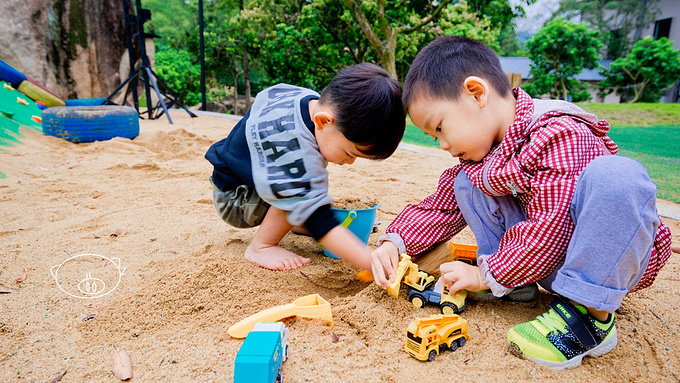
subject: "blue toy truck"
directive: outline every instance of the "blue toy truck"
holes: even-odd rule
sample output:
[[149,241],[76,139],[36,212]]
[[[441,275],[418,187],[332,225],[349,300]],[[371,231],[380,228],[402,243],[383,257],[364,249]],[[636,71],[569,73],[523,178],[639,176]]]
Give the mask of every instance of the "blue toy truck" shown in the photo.
[[456,314],[462,312],[466,307],[466,302],[467,292],[463,289],[454,296],[449,295],[448,288],[442,282],[441,278],[435,283],[429,283],[423,286],[415,284],[409,285],[408,292],[408,299],[417,307],[422,307],[428,303],[439,305],[443,314]]
[[253,330],[249,332],[237,354],[235,362],[234,377],[234,383],[264,383],[283,382],[283,376],[281,372],[282,363],[288,358],[288,350],[287,339],[289,331],[282,322],[277,322],[273,323],[259,322],[254,326]]

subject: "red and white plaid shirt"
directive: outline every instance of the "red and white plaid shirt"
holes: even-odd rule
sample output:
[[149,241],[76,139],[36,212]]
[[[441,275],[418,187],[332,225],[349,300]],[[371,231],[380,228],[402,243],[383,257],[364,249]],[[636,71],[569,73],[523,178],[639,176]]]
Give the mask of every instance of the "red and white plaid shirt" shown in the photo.
[[[467,225],[458,207],[453,189],[454,180],[460,171],[464,170],[472,183],[491,196],[515,194],[528,219],[509,228],[502,238],[498,252],[486,258],[488,269],[498,283],[506,287],[520,286],[546,278],[563,263],[574,226],[569,211],[569,207],[579,175],[590,161],[599,156],[616,154],[619,147],[608,137],[609,123],[581,110],[580,114],[554,111],[535,115],[534,100],[518,87],[513,92],[517,100],[515,121],[509,128],[503,140],[480,162],[463,161],[458,165],[444,171],[439,180],[437,191],[418,204],[409,204],[386,229],[387,233],[393,233],[401,237],[409,254],[418,254],[450,239]],[[671,230],[662,222],[657,230],[649,264],[641,280],[633,291],[650,286],[658,273],[671,255]],[[571,104],[556,101],[571,108],[577,108]],[[537,105],[548,105],[545,101],[536,101]]]

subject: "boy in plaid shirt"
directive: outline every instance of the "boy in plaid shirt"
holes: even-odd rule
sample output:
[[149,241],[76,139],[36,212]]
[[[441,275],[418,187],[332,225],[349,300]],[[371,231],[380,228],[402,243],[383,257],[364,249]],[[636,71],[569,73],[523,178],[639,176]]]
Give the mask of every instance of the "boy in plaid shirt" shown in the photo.
[[671,233],[656,212],[656,187],[642,165],[633,160],[615,155],[619,148],[607,135],[610,124],[565,101],[535,100],[519,88],[512,89],[495,52],[482,43],[465,38],[445,36],[433,41],[417,55],[405,80],[403,102],[416,126],[439,141],[441,149],[460,159],[460,164],[441,174],[437,191],[416,205],[408,205],[388,227],[372,257],[372,270],[376,283],[384,289],[393,280],[400,253],[418,254],[450,239],[469,224],[479,246],[477,267],[459,261],[446,263],[439,269],[452,294],[463,288],[475,293],[489,288],[494,296],[501,297],[535,282],[557,295],[548,312],[531,321],[514,326],[507,334],[508,345],[515,354],[553,368],[572,368],[578,366],[584,356],[599,356],[613,349],[617,343],[614,313],[627,293],[649,286],[670,256]]

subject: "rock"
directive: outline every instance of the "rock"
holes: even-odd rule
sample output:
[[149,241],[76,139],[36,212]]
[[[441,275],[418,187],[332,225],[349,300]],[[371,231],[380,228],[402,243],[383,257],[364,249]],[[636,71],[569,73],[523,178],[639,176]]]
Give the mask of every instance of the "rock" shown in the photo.
[[[74,98],[107,97],[121,81],[119,67],[126,45],[124,22],[123,3],[119,0],[55,0],[48,2],[41,0],[1,0],[0,5],[0,14],[3,20],[0,24],[0,50],[3,60],[39,83],[64,100]],[[124,73],[123,79],[127,77],[128,73]]]

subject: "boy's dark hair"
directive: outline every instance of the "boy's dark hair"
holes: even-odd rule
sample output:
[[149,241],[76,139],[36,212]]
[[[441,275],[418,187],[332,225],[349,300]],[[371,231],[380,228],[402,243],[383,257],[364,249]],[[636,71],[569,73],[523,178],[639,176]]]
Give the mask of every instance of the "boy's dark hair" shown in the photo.
[[330,107],[334,113],[336,126],[348,140],[359,146],[359,150],[368,157],[374,159],[385,159],[393,154],[402,138],[405,130],[405,110],[402,103],[402,88],[398,81],[393,78],[383,69],[373,64],[363,63],[346,68],[336,75],[330,83],[321,92],[319,103]]
[[511,85],[500,64],[500,60],[495,52],[484,43],[463,37],[451,36],[443,36],[435,39],[419,52],[411,65],[404,83],[403,103],[407,110],[415,97],[429,96],[435,99],[446,99],[455,102],[462,93],[464,80],[470,76],[476,76],[486,80],[502,97],[511,91]]

